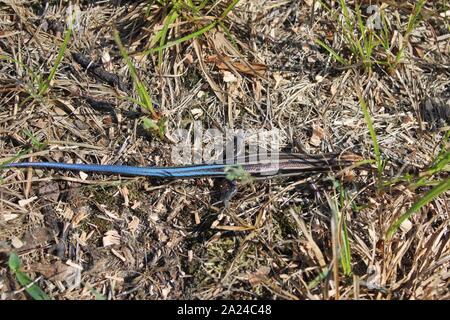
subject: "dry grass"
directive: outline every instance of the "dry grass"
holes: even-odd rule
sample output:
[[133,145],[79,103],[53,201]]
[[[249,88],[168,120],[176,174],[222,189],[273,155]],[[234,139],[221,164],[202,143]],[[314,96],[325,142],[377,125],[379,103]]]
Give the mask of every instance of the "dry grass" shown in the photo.
[[[172,182],[26,170],[1,171],[0,192],[0,299],[29,299],[7,266],[11,251],[18,252],[24,272],[53,299],[219,299],[449,299],[450,245],[448,191],[433,199],[403,223],[390,241],[385,235],[391,225],[439,181],[448,181],[448,164],[418,188],[412,183],[425,173],[442,150],[447,151],[450,111],[450,33],[445,0],[425,4],[420,20],[409,35],[403,38],[414,3],[384,1],[393,33],[390,52],[379,49],[373,56],[379,61],[405,47],[401,61],[394,69],[374,62],[368,70],[347,49],[346,39],[337,31],[339,1],[241,0],[225,18],[224,14],[232,1],[209,1],[198,13],[183,6],[166,29],[166,41],[158,39],[173,8],[148,1],[79,2],[79,16],[60,64],[46,91],[40,90],[51,73],[66,34],[67,4],[52,1],[44,8],[39,1],[0,1],[0,162],[15,157],[28,160],[147,165],[170,165],[171,134],[177,128],[192,128],[194,120],[200,120],[205,128],[281,129],[283,148],[318,153],[349,149],[371,159],[375,157],[370,132],[359,102],[359,94],[367,104],[383,162],[380,172],[359,170],[327,183],[324,175],[305,180],[274,180],[242,186],[228,209],[213,205],[218,197],[211,180]],[[126,62],[113,37],[116,29],[154,103],[155,113],[142,107]],[[209,31],[160,51],[152,49],[189,35],[215,21],[222,17]],[[319,38],[353,63],[343,67],[316,43]],[[165,139],[143,125],[146,118],[165,128]],[[98,65],[87,71],[73,56],[79,52]]]

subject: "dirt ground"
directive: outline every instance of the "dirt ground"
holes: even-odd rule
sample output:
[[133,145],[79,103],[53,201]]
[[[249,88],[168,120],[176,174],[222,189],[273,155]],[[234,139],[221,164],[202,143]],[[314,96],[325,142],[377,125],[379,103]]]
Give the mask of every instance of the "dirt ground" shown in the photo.
[[[330,172],[297,178],[281,178],[242,184],[227,209],[222,205],[216,183],[210,179],[171,181],[52,170],[12,169],[0,170],[0,299],[32,299],[39,288],[52,299],[449,299],[450,252],[448,172],[450,100],[450,8],[447,1],[428,1],[413,20],[417,1],[360,1],[366,24],[370,5],[383,11],[382,27],[386,25],[387,48],[380,44],[358,56],[346,31],[348,21],[341,1],[254,0],[232,1],[4,1],[0,2],[0,161],[56,161],[60,162],[170,166],[174,132],[178,127],[191,130],[196,120],[205,128],[269,130],[279,128],[282,150],[316,154],[349,150],[367,159],[380,159],[340,174]],[[9,262],[14,252],[20,258],[20,270],[35,283],[25,288]],[[351,32],[361,45],[379,31],[360,30],[356,23]],[[391,238],[386,235],[396,221],[418,203],[417,209],[403,221]],[[116,31],[137,72],[138,82],[114,35]],[[139,84],[143,85],[154,102],[152,111],[139,92]],[[357,12],[354,1],[347,1],[349,11]]]

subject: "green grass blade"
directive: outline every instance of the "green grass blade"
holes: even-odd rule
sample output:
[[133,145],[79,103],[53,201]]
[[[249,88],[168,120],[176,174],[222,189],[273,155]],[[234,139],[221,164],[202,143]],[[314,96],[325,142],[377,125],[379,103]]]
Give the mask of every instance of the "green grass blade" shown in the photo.
[[437,162],[445,156],[442,155],[446,154],[447,151],[448,153],[448,149],[446,147],[450,138],[450,130],[448,130],[445,134],[441,142],[440,149],[436,162]]
[[133,97],[126,96],[123,96],[119,97],[119,99],[126,100],[137,105],[138,105],[144,109],[147,109],[147,107],[143,102],[138,99],[133,98]]
[[17,280],[21,286],[25,287],[25,291],[35,300],[50,300],[50,297],[37,285],[24,273],[20,269],[20,259],[16,253],[12,252],[9,257],[8,264],[11,271],[15,275]]
[[130,72],[131,77],[134,84],[138,92],[139,97],[143,106],[151,113],[153,117],[156,117],[156,112],[155,112],[151,98],[144,84],[140,80],[137,71],[126,50],[121,41],[118,31],[114,31],[114,38],[119,48],[120,52],[126,63]]
[[422,207],[426,205],[441,194],[449,190],[450,188],[450,179],[447,178],[438,185],[432,189],[427,193],[420,199],[413,204],[410,209],[409,209],[393,224],[391,226],[388,230],[387,235],[387,239],[390,240],[403,222],[411,217],[415,212],[419,211]]
[[337,61],[343,65],[347,65],[347,64],[346,60],[342,57],[335,51],[329,46],[320,40],[316,38],[315,42],[329,52],[334,58]]
[[[350,245],[347,226],[346,224],[345,213],[343,213],[341,209],[339,212],[339,221],[342,228],[341,234],[342,238],[341,253],[341,263],[344,273],[344,275],[349,276],[352,274],[351,261],[351,254]],[[338,183],[338,187],[340,192],[340,208],[344,208],[345,206],[345,201],[347,198],[347,194],[345,189],[342,184],[337,181],[335,182]],[[351,207],[351,202],[350,205]]]
[[20,259],[16,253],[14,252],[12,252],[9,257],[8,264],[9,267],[12,272],[15,272],[19,270],[20,268]]
[[408,23],[406,32],[404,38],[408,38],[411,33],[420,21],[419,17],[422,10],[426,2],[426,0],[419,0],[417,4],[415,6],[413,14],[410,17]]
[[233,0],[232,4],[231,2],[230,4],[225,10],[222,14],[220,18],[220,20],[221,20],[225,19],[228,14],[237,4],[240,0]]
[[15,276],[16,274],[16,278],[20,284],[24,287],[25,287],[25,291],[35,300],[50,300],[50,297],[37,285],[31,283],[33,282],[27,275],[20,271],[16,271]]
[[[142,107],[150,112],[153,118],[159,118],[154,109],[152,100],[148,92],[146,87],[140,80],[136,69],[132,61],[124,47],[121,41],[118,31],[114,31],[114,37],[116,42],[119,48],[121,54],[126,62],[129,69],[132,80],[136,88],[139,98],[139,102],[129,96],[125,99],[136,102]],[[144,128],[158,133],[158,134],[161,139],[164,135],[166,130],[165,125],[165,119],[160,119],[156,124],[152,119],[145,117],[142,118]]]
[[330,209],[332,213],[331,218],[333,221],[336,228],[338,250],[339,257],[338,258],[341,265],[343,271],[346,276],[351,275],[352,271],[351,266],[350,244],[349,241],[347,228],[345,219],[345,215],[342,209],[344,207],[346,198],[345,190],[338,180],[333,179],[333,183],[335,194],[337,189],[339,193],[339,200],[336,196],[334,197],[330,197],[326,193],[326,198]]
[[55,62],[48,76],[46,81],[43,84],[39,91],[39,95],[43,95],[47,92],[60,64],[64,57],[64,55],[71,37],[73,29],[73,21],[69,26],[66,33],[62,44],[60,48],[59,49]]
[[145,17],[149,17],[152,10],[152,5],[153,5],[155,1],[154,0],[150,0],[148,4],[147,3],[147,8],[145,12]]
[[209,1],[210,0],[204,0],[197,6],[197,10],[199,11],[203,9]]
[[235,50],[239,52],[239,49],[236,41],[235,38],[232,34],[228,27],[226,27],[224,23],[221,21],[220,20],[219,24],[222,29],[225,33],[227,37],[231,42]]
[[324,270],[320,272],[318,276],[311,281],[309,282],[307,286],[309,290],[315,289],[320,283],[328,277],[329,273],[329,269],[327,268],[326,268]]
[[90,286],[85,284],[84,286],[94,295],[96,301],[97,300],[102,301],[107,300],[107,297],[104,295],[100,293],[94,288]]
[[165,45],[150,49],[143,52],[143,54],[149,54],[157,52],[171,47],[182,43],[198,37],[215,27],[217,25],[218,21],[214,21],[212,22],[206,26],[192,33],[185,36],[172,41],[166,43]]
[[359,6],[357,6],[356,9],[357,24],[360,32],[361,36],[362,46],[358,38],[356,42],[359,46],[359,54],[362,59],[362,63],[366,66],[368,62],[369,62],[371,58],[370,51],[370,45],[369,40],[367,36],[367,32],[366,27],[363,22],[362,17],[361,11]]
[[344,273],[346,276],[350,276],[352,274],[351,261],[351,254],[350,245],[345,217],[341,216],[340,219],[342,219],[342,238],[343,242],[341,248],[341,262]]
[[[168,42],[163,44],[165,40],[168,27],[179,15],[179,13],[174,14],[176,11],[176,6],[171,12],[170,16],[163,28],[155,37],[160,41],[160,45],[156,48],[152,48],[144,51],[143,54],[150,54],[158,52],[160,58],[161,56],[161,51],[171,47],[193,39],[199,37],[210,30],[217,26],[220,22],[224,20],[229,13],[236,5],[240,0],[233,0],[224,11],[219,18],[210,23],[196,31],[177,39]],[[180,3],[180,6],[184,6],[195,13],[202,9],[206,5],[208,1],[203,1],[197,8],[191,3]],[[169,23],[169,21],[173,21]]]
[[[164,46],[166,39],[169,27],[178,17],[179,15],[175,8],[169,13],[169,16],[167,17],[163,27],[161,31],[158,33],[157,37],[159,37],[159,43],[160,47]],[[163,52],[162,50],[158,52],[158,62],[159,66],[161,66],[163,58]]]
[[449,169],[448,166],[450,162],[450,150],[448,150],[445,154],[438,156],[437,161],[432,167],[425,172],[424,176],[417,181],[412,187],[412,189],[415,189],[424,185],[430,177],[442,171],[447,171],[448,173]]
[[23,132],[31,141],[31,143],[34,148],[38,150],[42,150],[45,146],[45,144],[39,141],[31,132],[26,129],[24,129]]
[[346,4],[346,1],[344,0],[340,0],[340,4],[344,18],[344,23],[346,24],[345,28],[348,32],[348,30],[353,30],[352,20],[350,17],[349,10]]
[[375,152],[376,163],[378,171],[378,176],[381,177],[382,172],[383,168],[382,164],[381,155],[378,142],[376,133],[373,126],[373,122],[372,120],[365,101],[361,94],[357,97],[359,98],[360,105],[364,115],[370,134],[373,144],[374,154]]

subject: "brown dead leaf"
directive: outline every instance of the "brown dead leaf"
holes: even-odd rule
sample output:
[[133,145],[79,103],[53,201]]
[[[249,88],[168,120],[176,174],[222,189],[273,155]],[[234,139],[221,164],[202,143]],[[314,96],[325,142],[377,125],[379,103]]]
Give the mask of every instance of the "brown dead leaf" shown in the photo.
[[228,231],[232,231],[241,232],[243,231],[254,230],[254,227],[250,226],[239,226],[215,225],[214,226],[214,222],[211,226],[211,228]]
[[262,99],[262,91],[263,87],[262,86],[261,81],[256,80],[255,82],[254,89],[254,93],[255,101],[259,103]]
[[425,54],[425,50],[422,48],[418,46],[414,46],[413,48],[416,55],[418,57],[421,59],[424,59]]
[[48,126],[48,122],[41,118],[37,120],[34,124],[37,128],[42,129]]
[[257,271],[253,273],[248,275],[248,280],[251,286],[253,287],[265,281],[270,272],[270,268],[266,266],[262,266],[264,267],[260,267]]
[[38,194],[45,199],[53,202],[58,200],[60,193],[59,188],[59,184],[55,182],[51,182],[53,183],[44,183],[40,184]]
[[194,59],[192,55],[188,53],[188,54],[185,55],[185,58],[188,63],[191,64],[194,62]]
[[34,264],[30,267],[30,271],[37,272],[43,275],[47,280],[58,281],[63,281],[75,273],[76,269],[58,260],[52,263],[40,263]]
[[263,77],[267,70],[267,66],[263,64],[253,63],[244,63],[237,60],[233,61],[230,57],[214,55],[207,57],[207,63],[213,63],[221,70],[232,71],[229,65],[231,65],[237,72],[244,73],[251,76],[259,77]]
[[39,246],[44,244],[52,239],[52,235],[49,229],[45,227],[40,227],[33,229],[34,230],[27,231],[22,240],[25,244],[21,249],[22,250],[27,250],[39,247]]
[[320,146],[322,139],[323,141],[324,135],[324,130],[318,125],[313,125],[313,131],[312,135],[310,139],[310,144],[317,147]]

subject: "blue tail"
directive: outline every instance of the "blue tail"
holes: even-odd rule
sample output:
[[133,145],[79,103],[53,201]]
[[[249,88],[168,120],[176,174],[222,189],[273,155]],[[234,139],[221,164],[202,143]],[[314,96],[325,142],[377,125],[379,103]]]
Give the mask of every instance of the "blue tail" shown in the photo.
[[24,162],[20,163],[12,163],[4,165],[2,167],[11,168],[35,168],[65,170],[79,171],[94,172],[112,174],[117,174],[129,176],[141,176],[167,178],[190,178],[213,177],[225,177],[226,175],[225,171],[226,165],[217,164],[197,165],[174,167],[144,167],[117,165],[78,164],[58,163],[48,162]]

